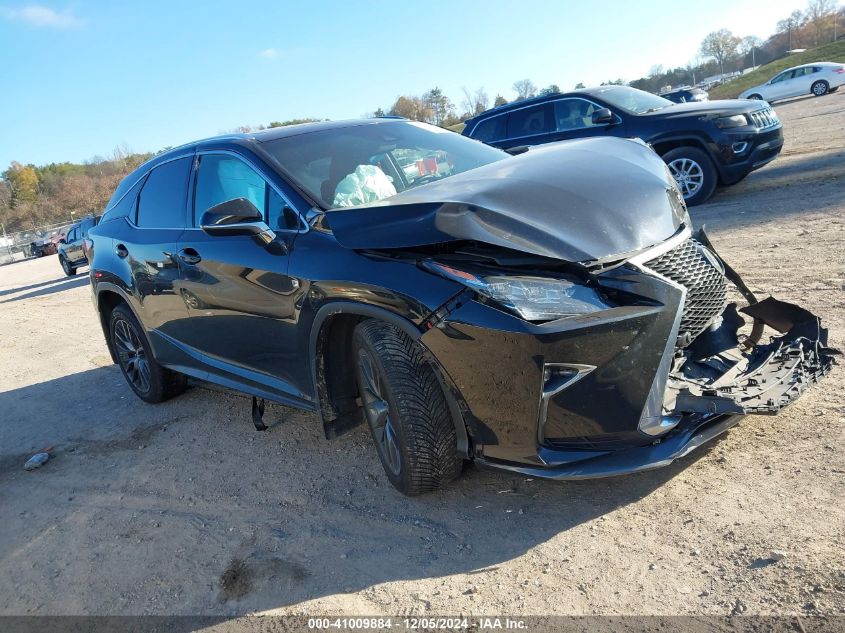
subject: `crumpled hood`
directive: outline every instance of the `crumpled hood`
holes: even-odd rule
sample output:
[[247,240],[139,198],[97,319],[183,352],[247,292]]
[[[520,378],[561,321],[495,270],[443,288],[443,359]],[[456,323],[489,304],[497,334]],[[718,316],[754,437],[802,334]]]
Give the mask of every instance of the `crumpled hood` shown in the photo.
[[624,139],[599,137],[542,145],[525,153],[409,190],[390,198],[363,206],[328,211],[328,221],[339,244],[353,249],[381,249],[413,247],[459,240],[472,240],[572,262],[585,262],[633,253],[668,239],[685,220],[669,200],[676,192],[663,161],[643,143]]

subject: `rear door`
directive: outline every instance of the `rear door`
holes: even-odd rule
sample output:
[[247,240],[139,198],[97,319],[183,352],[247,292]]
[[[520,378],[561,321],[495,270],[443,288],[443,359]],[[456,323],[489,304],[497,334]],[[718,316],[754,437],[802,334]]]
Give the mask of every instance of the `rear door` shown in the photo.
[[775,77],[771,82],[768,88],[765,98],[769,100],[781,99],[791,96],[791,91],[794,88],[792,83],[795,70],[788,70]]
[[[297,232],[305,230],[305,226],[286,199],[267,179],[259,166],[232,152],[202,152],[198,157],[193,179],[193,210],[191,224],[179,241],[178,250],[182,296],[191,318],[179,336],[202,361],[213,375],[253,385],[257,390],[269,390],[286,398],[303,399],[304,395],[294,383],[292,369],[303,362],[296,354],[296,332],[294,294],[300,285],[287,275],[289,259],[287,253]],[[265,222],[277,235],[278,248],[268,248],[251,236],[210,236],[200,229],[200,218],[211,207],[234,198],[246,198],[264,213]]]
[[507,141],[502,141],[496,144],[504,148],[546,143],[552,140],[549,135],[553,130],[553,108],[551,103],[544,103],[532,106],[528,106],[511,111],[507,114],[506,131]]
[[165,363],[176,363],[180,357],[174,355],[173,343],[182,323],[187,317],[187,311],[179,291],[179,270],[175,256],[178,239],[185,230],[187,186],[193,158],[191,154],[164,162],[152,169],[143,184],[134,207],[125,221],[115,223],[113,247],[118,269],[129,287],[135,308],[156,349],[157,356]]

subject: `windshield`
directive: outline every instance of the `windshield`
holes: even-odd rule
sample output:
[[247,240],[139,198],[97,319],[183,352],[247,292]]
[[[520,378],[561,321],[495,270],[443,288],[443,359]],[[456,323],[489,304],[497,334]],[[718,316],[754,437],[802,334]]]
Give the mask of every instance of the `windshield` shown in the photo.
[[591,91],[595,96],[602,99],[611,105],[619,108],[631,114],[642,114],[662,109],[674,105],[672,101],[650,93],[626,86],[608,86]]
[[307,191],[326,208],[352,207],[391,197],[408,189],[482,166],[509,157],[507,153],[447,130],[426,124],[407,121],[380,122],[305,133],[262,142],[262,147]]

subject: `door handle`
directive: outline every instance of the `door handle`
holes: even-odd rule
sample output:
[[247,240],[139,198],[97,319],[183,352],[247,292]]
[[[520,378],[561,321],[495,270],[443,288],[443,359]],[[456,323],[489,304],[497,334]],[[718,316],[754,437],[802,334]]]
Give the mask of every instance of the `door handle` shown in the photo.
[[191,248],[186,248],[179,251],[177,255],[184,262],[188,264],[193,265],[200,263],[202,259],[195,249]]
[[121,244],[118,244],[115,249],[115,253],[119,258],[123,259],[127,257],[129,253],[125,245]]

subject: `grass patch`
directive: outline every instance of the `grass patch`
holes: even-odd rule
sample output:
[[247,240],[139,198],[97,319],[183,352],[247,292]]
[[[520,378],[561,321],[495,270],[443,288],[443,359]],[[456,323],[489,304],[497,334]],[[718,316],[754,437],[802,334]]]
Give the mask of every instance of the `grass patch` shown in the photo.
[[845,39],[782,58],[762,66],[747,74],[741,76],[726,84],[715,87],[709,91],[709,99],[728,99],[735,98],[744,90],[764,83],[780,72],[788,68],[805,64],[823,61],[845,63]]

